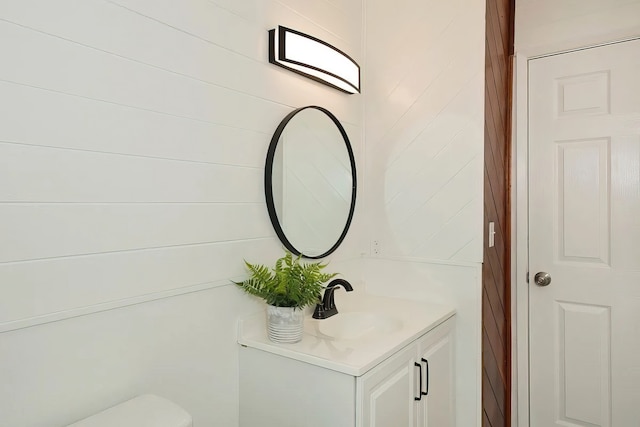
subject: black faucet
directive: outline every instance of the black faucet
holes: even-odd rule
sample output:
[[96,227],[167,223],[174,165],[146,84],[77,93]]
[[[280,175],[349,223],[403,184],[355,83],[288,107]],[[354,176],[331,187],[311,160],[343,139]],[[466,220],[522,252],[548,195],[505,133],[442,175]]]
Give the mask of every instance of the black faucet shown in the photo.
[[353,289],[349,282],[343,279],[333,279],[327,286],[321,303],[319,302],[316,306],[314,313],[312,317],[316,319],[326,319],[338,313],[334,299],[334,292],[338,286],[342,286],[347,292],[351,292]]

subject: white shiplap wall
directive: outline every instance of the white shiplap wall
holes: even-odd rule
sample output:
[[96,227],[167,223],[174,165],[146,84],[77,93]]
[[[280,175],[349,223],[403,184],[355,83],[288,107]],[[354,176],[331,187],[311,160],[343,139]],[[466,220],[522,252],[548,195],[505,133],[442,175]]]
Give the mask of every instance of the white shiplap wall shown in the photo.
[[[237,425],[237,391],[235,327],[238,316],[260,307],[232,287],[228,280],[244,276],[242,259],[269,263],[281,253],[269,220],[263,197],[263,166],[269,140],[279,121],[294,108],[315,103],[331,110],[343,122],[351,138],[358,161],[363,158],[361,101],[267,63],[267,30],[281,24],[314,34],[361,60],[362,7],[359,1],[253,0],[249,1],[213,0],[0,0],[0,367],[0,425],[22,426],[61,425],[142,392],[157,392],[176,401],[193,414],[197,425]],[[362,253],[360,220],[356,217],[354,228],[331,262],[336,270],[350,271],[349,261]]]
[[484,42],[485,2],[481,0],[461,0],[443,1],[403,0],[391,2],[377,0],[366,2],[365,19],[366,55],[365,76],[366,206],[372,257],[364,262],[364,281],[369,291],[378,294],[453,304],[457,310],[456,347],[456,424],[462,427],[481,426],[481,271],[483,232]]
[[582,0],[578,2],[572,1],[542,0],[516,0],[515,21],[515,45],[516,51],[530,56],[535,55],[545,54],[640,36],[640,0]]
[[484,56],[484,2],[477,0],[459,0],[446,2],[406,0],[399,2],[372,1],[367,4],[366,97],[365,101],[368,209],[371,214],[372,238],[379,241],[381,255],[464,262],[482,262],[482,211]]

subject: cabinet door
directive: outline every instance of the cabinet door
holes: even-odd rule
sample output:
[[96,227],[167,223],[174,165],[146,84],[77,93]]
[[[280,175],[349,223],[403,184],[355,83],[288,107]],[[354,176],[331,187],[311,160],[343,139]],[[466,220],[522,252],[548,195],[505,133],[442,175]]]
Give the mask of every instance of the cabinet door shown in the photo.
[[361,427],[415,427],[417,422],[415,417],[417,402],[414,398],[419,396],[417,381],[417,368],[415,364],[415,358],[418,346],[414,344],[406,348],[358,379],[357,390],[357,400],[359,407],[357,415],[357,425]]
[[418,362],[422,364],[423,385],[422,394],[422,403],[419,407],[418,416],[418,427],[455,427],[454,403],[453,352],[452,321],[451,319],[418,341],[420,358]]

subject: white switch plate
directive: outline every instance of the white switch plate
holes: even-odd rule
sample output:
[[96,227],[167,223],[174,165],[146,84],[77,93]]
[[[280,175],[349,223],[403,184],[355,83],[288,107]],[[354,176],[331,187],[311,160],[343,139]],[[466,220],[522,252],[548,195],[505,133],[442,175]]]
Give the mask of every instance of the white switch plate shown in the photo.
[[493,222],[489,222],[489,223],[488,247],[494,247],[495,245],[495,223]]

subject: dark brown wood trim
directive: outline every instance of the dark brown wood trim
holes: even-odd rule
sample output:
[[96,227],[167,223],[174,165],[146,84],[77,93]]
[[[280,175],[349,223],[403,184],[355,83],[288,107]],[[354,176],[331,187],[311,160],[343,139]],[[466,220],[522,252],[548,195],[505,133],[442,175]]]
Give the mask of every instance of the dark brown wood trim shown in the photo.
[[[513,365],[512,348],[513,343],[512,336],[512,289],[511,285],[512,267],[511,247],[512,239],[511,215],[512,209],[512,152],[512,108],[507,108],[507,133],[505,178],[507,195],[506,202],[506,211],[508,215],[507,220],[505,238],[509,243],[506,249],[505,258],[506,260],[504,273],[507,285],[505,291],[505,299],[506,305],[505,309],[507,333],[507,395],[508,399],[506,415],[508,420],[507,425],[511,425],[511,421],[512,407],[511,403],[512,387],[512,370]],[[512,107],[513,91],[513,67],[514,59],[512,51],[509,57],[507,78],[509,83],[508,87],[507,98],[509,101],[508,105]],[[513,40],[513,32],[510,39]]]
[[[505,427],[511,425],[511,288],[511,199],[511,114],[514,8],[514,0],[486,0],[485,67],[485,104],[484,227],[485,237],[482,279],[483,284],[482,313],[482,385],[483,427]],[[495,243],[492,247],[488,246],[489,221],[495,223]]]

